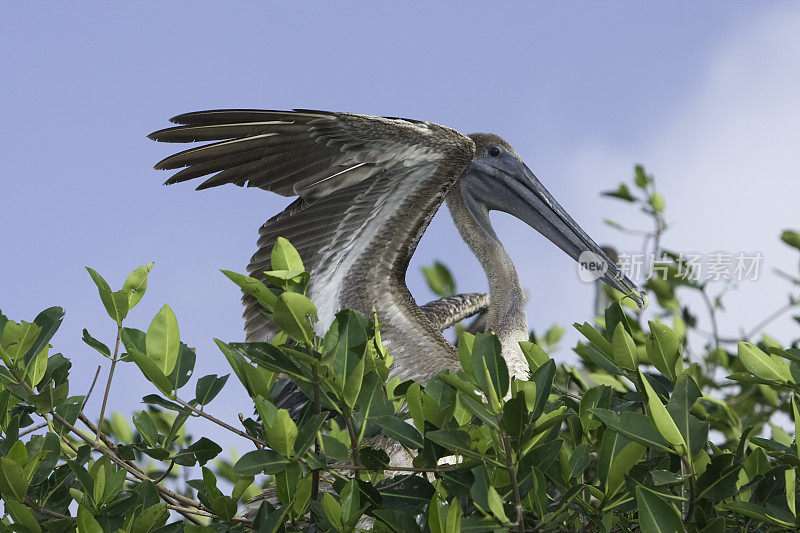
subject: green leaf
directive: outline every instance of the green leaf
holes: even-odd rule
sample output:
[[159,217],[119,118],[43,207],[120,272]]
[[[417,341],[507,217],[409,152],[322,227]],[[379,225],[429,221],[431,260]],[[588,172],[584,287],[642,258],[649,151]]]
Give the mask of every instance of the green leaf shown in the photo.
[[129,311],[129,293],[123,290],[112,292],[107,282],[103,279],[101,275],[89,267],[85,267],[98,289],[101,300],[109,316],[120,326]]
[[698,500],[706,498],[714,502],[720,501],[734,496],[737,492],[737,482],[742,465],[736,462],[733,454],[728,453],[714,456],[709,464],[706,468],[705,472],[698,478],[696,486]]
[[674,505],[666,501],[657,493],[640,485],[636,486],[636,496],[638,507],[639,522],[642,533],[672,533],[684,531],[680,513]]
[[629,411],[623,411],[618,414],[606,409],[596,408],[591,408],[590,411],[603,421],[604,424],[609,428],[624,435],[630,439],[658,451],[671,451],[658,431],[651,423],[649,418],[642,414]]
[[445,522],[447,514],[447,503],[440,492],[436,492],[432,498],[428,506],[428,510],[427,523],[431,533],[444,533],[445,527]]
[[324,493],[321,501],[323,510],[326,517],[333,527],[338,531],[343,531],[342,520],[342,507],[330,493]]
[[423,267],[422,270],[431,291],[441,297],[445,297],[454,295],[456,291],[456,286],[452,275],[447,267],[438,261],[431,267]]
[[605,431],[600,447],[598,456],[597,475],[600,480],[605,486],[605,498],[607,502],[623,485],[625,477],[641,458],[645,451],[645,447],[640,443],[632,441],[620,433],[609,429]]
[[399,419],[392,416],[382,416],[374,418],[374,422],[382,428],[384,435],[396,440],[405,446],[414,449],[419,449],[423,447],[423,439],[417,430],[411,425]]
[[791,230],[784,230],[781,235],[780,238],[783,242],[792,247],[800,250],[800,232],[795,231]]
[[787,512],[775,507],[769,508],[751,502],[741,501],[732,501],[719,504],[719,508],[723,510],[728,510],[745,517],[757,520],[769,524],[776,525],[796,531],[796,525],[792,516]]
[[591,451],[590,445],[587,443],[580,443],[573,451],[569,459],[567,469],[569,478],[574,478],[582,474],[584,470],[588,467],[591,459],[590,455]]
[[602,352],[609,357],[613,357],[613,353],[611,343],[599,332],[587,322],[581,324],[575,323],[572,325]]
[[502,355],[500,343],[496,335],[479,333],[475,337],[472,349],[472,370],[477,383],[481,389],[491,401],[499,406],[499,400],[505,397],[508,391],[509,383],[509,375],[505,360]]
[[365,315],[357,311],[346,309],[337,313],[333,322],[324,337],[322,350],[324,354],[324,361],[329,365],[336,376],[344,378],[352,373],[353,369],[364,356],[368,342],[372,334],[372,325]]
[[290,456],[293,452],[295,441],[298,435],[298,428],[286,409],[279,409],[276,414],[275,418],[265,431],[265,436],[272,449],[277,452],[286,457]]
[[667,409],[679,430],[687,446],[687,455],[690,459],[696,456],[707,444],[710,425],[708,421],[701,421],[690,412],[696,401],[702,394],[692,377],[685,375],[677,383],[667,405]]
[[680,340],[676,333],[667,326],[658,322],[650,321],[649,324],[651,333],[646,344],[646,349],[650,363],[654,366],[664,375],[668,377],[671,381],[676,382],[683,371]]
[[529,396],[528,389],[525,389],[525,396],[528,409],[532,411],[532,419],[535,420],[539,418],[543,412],[551,392],[556,370],[556,365],[554,360],[550,359],[533,373],[528,383],[535,385],[535,393]]
[[180,343],[176,362],[172,371],[167,377],[171,385],[172,389],[176,391],[188,383],[192,375],[196,360],[196,355],[194,350],[183,343]]
[[278,237],[274,246],[271,252],[271,268],[274,270],[305,271],[305,267],[299,254],[286,238]]
[[489,412],[485,405],[475,400],[472,396],[459,391],[458,396],[458,401],[472,414],[494,429],[498,429],[498,425],[496,416]]
[[653,192],[649,199],[649,202],[654,211],[658,213],[663,212],[664,208],[664,200],[662,195],[657,192]]
[[365,358],[361,358],[350,373],[345,379],[342,395],[345,404],[352,409],[356,405],[356,401],[359,396],[364,375]]
[[[428,505],[435,491],[432,485],[428,480],[416,475],[404,476],[389,478],[377,485],[377,487],[382,497],[382,508],[403,510],[408,513],[421,509]],[[452,475],[452,473],[443,473],[443,476]]]
[[617,189],[612,191],[606,191],[601,193],[602,197],[603,196],[611,197],[623,200],[629,202],[635,201],[635,197],[631,194],[626,184],[620,183]]
[[521,341],[519,344],[524,355],[532,371],[534,371],[551,359],[546,352],[537,344],[526,341]]
[[147,411],[142,411],[137,414],[134,414],[132,418],[132,422],[142,437],[144,442],[150,447],[158,446],[159,442],[159,432],[155,423],[155,422]]
[[[36,355],[32,360],[28,362],[27,366],[23,375],[24,380],[32,387],[37,386],[41,381],[45,375],[48,363],[48,348],[46,347]],[[61,385],[67,385],[65,383]]]
[[616,375],[621,375],[622,373],[612,357],[605,354],[596,348],[594,344],[589,344],[584,346],[585,350],[585,356],[593,363],[609,374]]
[[148,533],[163,526],[166,522],[169,516],[169,511],[166,506],[166,502],[159,502],[145,509],[138,517],[134,519],[132,533]]
[[639,377],[644,390],[647,401],[647,409],[648,415],[659,432],[666,441],[673,446],[680,455],[684,455],[688,452],[686,444],[680,431],[661,400],[653,389],[644,373],[639,370]]
[[93,516],[91,512],[82,504],[78,506],[77,513],[77,521],[78,531],[81,533],[103,533],[103,529]]
[[94,482],[94,487],[92,495],[94,501],[97,506],[102,505],[105,491],[106,481],[106,471],[105,473],[106,464],[99,461],[95,463],[96,469],[93,467],[90,473],[92,475]]
[[448,509],[444,533],[459,533],[462,531],[461,526],[461,520],[463,515],[463,511],[457,498],[454,497],[452,500]]
[[232,490],[231,497],[236,500],[240,500],[247,490],[253,483],[254,480],[254,476],[243,476],[236,481]]
[[618,366],[626,369],[635,371],[638,367],[638,358],[635,344],[632,338],[622,323],[620,321],[615,328],[612,340],[612,350],[614,360]]
[[465,331],[459,335],[457,349],[462,370],[466,373],[469,378],[474,381],[475,377],[472,371],[472,349],[474,342],[475,336]]
[[7,498],[22,502],[25,498],[28,488],[28,483],[24,474],[23,468],[19,463],[8,457],[0,457],[0,492],[4,496],[4,500],[8,501]]
[[765,380],[781,382],[791,381],[792,379],[787,365],[781,361],[782,366],[779,366],[778,361],[774,360],[762,351],[756,346],[750,343],[740,341],[738,344],[738,355],[742,363],[748,371],[757,377]]
[[[14,522],[15,526],[14,530],[21,530],[30,533],[41,533],[41,527],[27,506],[24,504],[11,499],[4,499],[4,503],[6,511],[10,515]],[[102,529],[98,530],[83,529],[80,533],[102,533]]]
[[145,343],[146,333],[138,329],[123,327],[121,331],[121,340],[125,348],[128,352],[134,349],[138,351],[142,354],[146,354],[146,341]]
[[180,347],[180,340],[177,319],[169,306],[165,304],[154,317],[147,331],[146,340],[146,356],[153,361],[158,369],[166,376],[170,374],[174,368],[177,360]]
[[388,509],[380,509],[373,512],[377,519],[388,528],[381,530],[395,533],[418,533],[420,529],[412,514],[404,510]]
[[262,473],[269,474],[275,474],[285,469],[289,462],[284,456],[272,450],[261,449],[249,452],[244,455],[237,461],[233,467],[233,473],[246,476],[255,475]]
[[39,333],[34,342],[28,349],[23,358],[25,365],[28,366],[34,358],[47,348],[48,344],[58,329],[64,317],[64,310],[60,307],[51,307],[38,314],[33,323],[40,327]]
[[152,383],[164,394],[171,397],[173,393],[172,386],[167,377],[161,370],[154,361],[135,349],[128,349],[128,356],[132,359],[142,372],[147,379]]
[[378,416],[394,415],[394,406],[391,400],[386,397],[381,379],[376,372],[372,371],[365,376],[362,382],[362,386],[355,404],[355,409],[353,416],[357,435],[362,439],[367,427],[367,422]]
[[298,433],[295,440],[294,453],[298,455],[303,454],[313,443],[322,426],[329,416],[327,412],[321,412],[303,421],[298,429]]
[[185,455],[193,455],[197,460],[200,465],[204,465],[209,461],[213,459],[222,452],[222,448],[216,443],[210,440],[205,437],[201,437],[198,441],[194,442],[181,453]]
[[231,271],[225,270],[220,271],[238,286],[246,293],[255,298],[260,305],[268,310],[272,310],[277,300],[277,296],[262,282],[257,279]]
[[255,397],[258,393],[251,385],[248,375],[248,367],[252,367],[251,375],[256,369],[250,365],[234,346],[223,342],[218,339],[214,339],[214,341],[222,352],[234,372],[251,397]]
[[351,525],[355,525],[356,521],[360,518],[362,514],[360,510],[360,493],[357,482],[353,479],[350,479],[341,492],[341,501],[342,513],[341,517],[344,524]]
[[273,318],[276,324],[291,337],[296,341],[307,346],[311,346],[314,338],[314,332],[309,317],[316,320],[317,314],[316,309],[310,299],[301,294],[289,292],[283,292],[274,305],[274,313]]
[[488,498],[489,508],[492,513],[503,524],[510,522],[503,507],[503,502],[494,486],[488,486]]
[[41,332],[41,327],[34,323],[30,323],[23,321],[19,323],[6,320],[4,324],[4,329],[2,333],[2,342],[0,346],[4,347],[3,352],[10,358],[16,360],[22,359],[25,354],[31,352],[31,350]]
[[199,377],[196,387],[196,400],[199,405],[207,405],[217,396],[227,382],[230,374],[219,377],[215,374]]
[[89,333],[87,329],[83,329],[82,334],[83,332],[82,340],[88,345],[93,348],[97,351],[102,355],[108,358],[111,358],[111,353],[109,348],[103,343],[92,337]]
[[133,309],[140,301],[146,292],[148,276],[154,264],[153,262],[140,266],[133,270],[126,280],[123,285],[122,290],[128,293],[128,297],[129,301],[128,308]]
[[645,189],[648,184],[653,182],[653,178],[647,175],[643,166],[641,165],[636,165],[634,170],[635,170],[634,184],[641,189]]
[[449,451],[473,458],[481,461],[485,459],[484,455],[472,449],[469,434],[461,430],[436,430],[426,432],[425,437],[442,446]]

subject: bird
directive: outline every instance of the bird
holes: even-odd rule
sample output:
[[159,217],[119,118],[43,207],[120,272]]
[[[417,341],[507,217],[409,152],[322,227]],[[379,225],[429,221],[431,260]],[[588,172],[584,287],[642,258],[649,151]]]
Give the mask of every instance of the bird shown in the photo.
[[[610,259],[550,194],[511,146],[498,135],[479,133],[466,135],[436,123],[411,119],[303,109],[287,110],[226,109],[185,113],[170,119],[176,125],[150,134],[152,140],[171,143],[211,142],[166,157],[154,166],[159,170],[179,170],[164,183],[168,185],[205,177],[196,189],[201,190],[226,184],[258,188],[296,199],[259,229],[258,247],[247,268],[251,276],[264,281],[264,271],[270,270],[270,252],[279,236],[293,243],[312,276],[306,291],[318,309],[317,331],[322,335],[340,309],[348,308],[367,313],[374,311],[384,324],[380,335],[395,359],[390,375],[425,383],[442,370],[456,371],[461,367],[455,346],[440,333],[444,328],[488,307],[488,326],[497,336],[511,376],[526,379],[529,369],[518,342],[528,339],[525,298],[514,264],[492,227],[488,212],[495,210],[509,213],[535,229],[577,261],[583,252],[590,252],[606,263],[601,279],[643,307],[644,294]],[[485,270],[490,293],[454,295],[419,307],[404,281],[410,259],[435,213],[445,201],[459,233]],[[244,295],[245,332],[247,341],[267,341],[278,331],[251,296]]]

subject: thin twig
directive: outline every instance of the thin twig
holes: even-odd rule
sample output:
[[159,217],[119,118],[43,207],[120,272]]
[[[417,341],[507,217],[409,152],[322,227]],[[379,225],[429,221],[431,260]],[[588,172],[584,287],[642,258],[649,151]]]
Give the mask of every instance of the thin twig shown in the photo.
[[[312,368],[313,385],[314,395],[314,402],[315,414],[321,414],[320,385],[316,363]],[[319,494],[320,471],[316,468],[312,473],[311,501],[317,501]],[[318,448],[317,441],[319,436],[315,436],[315,440],[313,445],[315,454]]]
[[32,427],[28,428],[23,431],[19,433],[18,438],[20,438],[45,427],[47,427],[47,422],[43,422],[41,423],[36,425]]
[[452,465],[442,465],[435,467],[431,467],[427,468],[423,467],[419,468],[415,467],[390,466],[385,468],[375,468],[359,465],[336,463],[327,466],[326,469],[332,472],[337,471],[346,471],[350,470],[363,471],[391,471],[406,472],[429,473],[449,472],[458,469],[461,465],[454,464]]
[[85,396],[81,406],[81,412],[84,409],[92,393],[98,378],[100,372],[103,366],[98,365],[93,379],[91,383],[90,387]]
[[703,300],[706,305],[709,314],[712,330],[712,337],[714,341],[714,346],[715,350],[719,348],[720,340],[716,315],[716,309],[704,287],[700,292],[702,293]]
[[116,444],[101,431],[99,427],[94,426],[90,419],[88,419],[82,411],[79,415],[79,420],[84,423],[91,432],[99,436],[101,441],[118,457],[132,468],[145,475],[147,474],[133,462],[128,460],[123,457]]
[[413,477],[413,474],[409,474],[404,476],[399,480],[386,485],[381,486],[376,488],[377,491],[384,491],[392,489],[404,483],[409,479]]
[[114,352],[107,381],[101,408],[99,420],[97,427],[98,429],[96,436],[96,440],[99,441],[100,437],[100,431],[103,425],[106,407],[110,391],[111,383],[113,378],[115,367],[118,361],[118,355],[121,336],[122,326],[118,325]]
[[351,450],[353,461],[356,466],[360,466],[358,443],[351,417],[348,410],[348,413],[344,418],[347,428],[351,442]]
[[513,493],[516,512],[516,523],[519,533],[525,533],[524,518],[524,512],[519,487],[513,462],[511,449],[508,437],[502,425],[502,417],[497,417],[499,428],[499,432],[505,455],[507,471],[508,471]]
[[780,316],[794,307],[799,305],[793,301],[789,301],[789,302],[775,311],[755,326],[746,334],[745,339],[746,340],[752,337]]
[[686,470],[689,477],[689,493],[690,491],[689,503],[686,511],[686,515],[683,522],[688,525],[694,512],[695,506],[696,489],[694,476],[695,474],[690,461],[685,454],[680,457],[683,465]]
[[25,505],[38,512],[58,519],[64,519],[72,521],[76,521],[76,518],[53,511],[40,505],[33,500],[29,497],[26,497],[24,501]]
[[[90,438],[61,416],[55,410],[51,410],[50,414],[63,425],[92,448],[107,456],[110,460],[128,472],[141,481],[149,480],[151,479],[137,467],[121,457],[117,449],[116,454],[111,448],[99,446],[98,442]],[[199,509],[205,509],[202,504],[159,485],[154,485],[162,497],[168,505],[174,500]],[[33,390],[28,383],[21,379],[12,365],[9,370],[20,385],[30,394],[35,394]],[[76,453],[75,447],[62,435],[62,439]],[[177,511],[190,520],[196,522],[191,516],[183,512]],[[43,415],[49,426],[50,422],[46,414]],[[92,423],[80,413],[88,424]],[[100,431],[99,435],[104,436]]]
[[[102,446],[71,424],[57,413],[53,412],[53,416],[62,424],[92,448],[107,456],[116,464],[127,471],[141,481],[153,481],[137,467],[132,466],[129,462],[118,456],[108,447],[102,444]],[[157,484],[156,488],[163,496],[165,495],[187,505],[203,509],[205,508],[201,503],[193,500]]]
[[162,475],[152,481],[152,482],[156,485],[165,479],[169,474],[173,468],[175,464],[175,462],[174,458],[170,460],[170,463],[167,468]]
[[268,447],[267,443],[248,434],[212,416],[205,412],[198,409],[176,396],[174,399],[179,404],[188,409],[197,415],[206,419],[240,436],[249,440],[255,444],[261,446]]
[[[170,504],[167,504],[167,508],[175,511],[192,515],[207,517],[212,518],[217,518],[217,515],[207,511],[199,510],[192,509]],[[239,517],[233,517],[231,520],[242,524],[247,525],[252,527],[253,522]],[[202,522],[194,522],[199,524]]]

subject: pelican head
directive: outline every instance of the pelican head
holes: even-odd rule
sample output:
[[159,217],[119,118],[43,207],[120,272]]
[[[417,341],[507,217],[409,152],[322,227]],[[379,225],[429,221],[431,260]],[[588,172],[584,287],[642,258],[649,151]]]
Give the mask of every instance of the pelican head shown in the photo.
[[629,278],[621,273],[616,265],[557,202],[507,142],[495,135],[478,133],[470,135],[476,146],[476,154],[461,179],[459,184],[462,197],[469,212],[489,239],[498,240],[490,222],[489,211],[496,210],[508,213],[526,223],[560,248],[576,261],[584,261],[587,256],[604,264],[605,270],[600,279],[613,288],[632,298],[641,309],[646,305],[646,295]]

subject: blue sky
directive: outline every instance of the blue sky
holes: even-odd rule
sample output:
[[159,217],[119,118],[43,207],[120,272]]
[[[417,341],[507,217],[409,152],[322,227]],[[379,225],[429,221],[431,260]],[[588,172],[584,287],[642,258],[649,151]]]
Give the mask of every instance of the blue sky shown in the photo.
[[[288,203],[287,199],[256,190],[225,187],[196,193],[189,184],[163,188],[167,175],[152,170],[152,164],[175,148],[147,141],[145,134],[168,125],[167,118],[185,111],[223,107],[314,108],[426,119],[467,132],[488,131],[506,137],[560,202],[597,241],[635,250],[639,243],[619,235],[602,223],[616,204],[597,196],[631,174],[633,163],[642,162],[656,175],[666,198],[669,219],[675,222],[665,244],[691,251],[762,251],[766,275],[731,299],[723,328],[734,334],[738,325],[752,325],[785,300],[786,287],[767,272],[771,267],[796,268],[796,257],[776,243],[780,229],[800,226],[796,208],[799,156],[800,90],[800,8],[781,2],[678,2],[662,6],[640,2],[536,2],[344,3],[227,4],[203,2],[173,2],[156,4],[49,4],[38,9],[19,3],[5,5],[0,31],[3,56],[0,212],[4,256],[1,264],[0,309],[11,318],[31,320],[43,307],[62,305],[68,314],[54,344],[73,359],[74,393],[82,393],[100,359],[79,340],[83,326],[109,343],[113,333],[84,265],[95,267],[116,288],[136,265],[155,260],[147,296],[128,318],[128,325],[143,329],[165,301],[177,312],[183,340],[198,349],[197,374],[227,373],[226,364],[210,338],[241,339],[239,292],[217,271],[221,268],[243,271],[254,249],[258,226]],[[523,224],[503,215],[493,217],[530,293],[529,324],[539,330],[588,318],[593,288],[579,282],[573,262]],[[462,291],[485,289],[484,276],[443,211],[436,218],[413,259],[407,281],[420,301],[430,299],[418,269],[438,258],[454,267]],[[130,411],[131,401],[151,391],[132,368],[118,374],[111,406]],[[240,409],[242,393],[234,386],[211,407],[218,414]],[[770,330],[785,339],[794,332],[788,318]],[[570,334],[562,346],[565,357],[577,336]],[[636,216],[618,216],[635,224]]]

